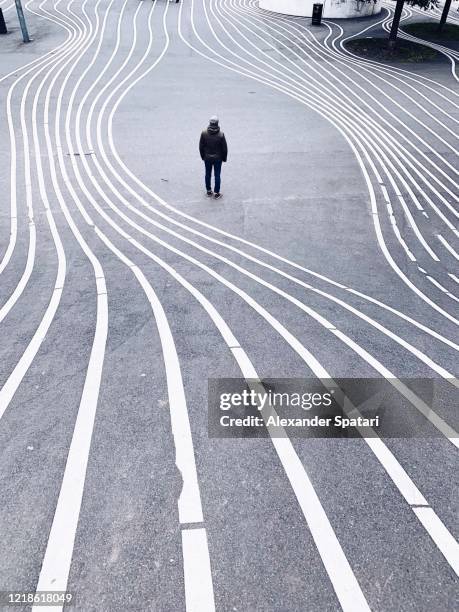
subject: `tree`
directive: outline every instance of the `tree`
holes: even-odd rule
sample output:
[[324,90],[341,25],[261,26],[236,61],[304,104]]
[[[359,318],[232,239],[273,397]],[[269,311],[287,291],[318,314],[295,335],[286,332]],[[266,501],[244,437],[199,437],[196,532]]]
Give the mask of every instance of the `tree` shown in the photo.
[[426,10],[437,7],[439,3],[439,0],[396,0],[396,5],[388,42],[389,48],[392,49],[395,47],[401,17],[405,1],[412,6],[418,6]]

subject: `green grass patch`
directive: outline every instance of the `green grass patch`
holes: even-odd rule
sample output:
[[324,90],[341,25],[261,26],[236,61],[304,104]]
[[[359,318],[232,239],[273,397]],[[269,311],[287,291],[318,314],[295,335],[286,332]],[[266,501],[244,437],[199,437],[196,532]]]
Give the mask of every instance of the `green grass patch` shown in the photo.
[[403,30],[407,33],[417,37],[424,38],[428,40],[459,41],[459,26],[448,23],[445,23],[441,32],[438,31],[439,22],[434,22],[431,21],[427,22],[410,23],[403,26]]
[[346,48],[351,52],[366,58],[383,61],[400,62],[417,62],[430,61],[441,57],[441,54],[429,47],[399,38],[394,49],[390,50],[388,46],[388,37],[381,38],[379,37],[374,38],[370,37],[366,38],[353,39],[345,43]]

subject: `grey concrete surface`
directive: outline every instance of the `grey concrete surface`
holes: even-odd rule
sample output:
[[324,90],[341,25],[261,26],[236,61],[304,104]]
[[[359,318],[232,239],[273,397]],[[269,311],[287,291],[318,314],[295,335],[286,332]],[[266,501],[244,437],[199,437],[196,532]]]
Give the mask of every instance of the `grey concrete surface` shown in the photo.
[[[212,10],[233,7],[226,3],[155,3],[151,26],[154,36],[149,46],[148,16],[152,3],[90,2],[84,5],[44,2],[50,17],[74,28],[101,25],[108,10],[104,40],[93,64],[97,40],[58,75],[50,94],[50,130],[54,130],[61,86],[69,75],[63,94],[58,128],[72,191],[57,168],[57,181],[74,222],[104,270],[108,297],[108,334],[91,445],[68,582],[79,612],[177,611],[186,609],[181,526],[177,505],[183,482],[177,467],[164,360],[157,324],[148,300],[134,275],[85,222],[71,193],[76,194],[98,228],[144,273],[164,308],[177,349],[184,385],[208,542],[216,609],[222,612],[326,612],[342,608],[272,440],[210,439],[207,429],[207,379],[241,376],[236,361],[203,307],[171,275],[120,234],[93,206],[87,193],[120,228],[175,269],[215,307],[243,347],[262,378],[311,377],[312,370],[270,324],[236,293],[168,246],[191,256],[249,295],[288,329],[333,377],[377,378],[374,366],[298,306],[224,262],[154,225],[123,205],[104,182],[94,160],[109,174],[96,138],[96,123],[108,94],[120,84],[108,110],[129,83],[159,57],[166,43],[162,15],[170,41],[162,60],[127,93],[114,116],[113,139],[120,156],[132,173],[176,211],[166,210],[118,167],[107,136],[107,112],[100,122],[107,157],[131,188],[170,219],[166,221],[140,205],[130,190],[111,177],[120,194],[136,209],[277,287],[324,317],[397,377],[438,378],[438,373],[386,334],[332,300],[246,258],[247,253],[354,307],[457,377],[457,350],[348,287],[403,313],[452,343],[457,342],[457,326],[420,298],[389,266],[376,236],[368,185],[344,132],[359,149],[350,116],[333,125],[331,110],[319,115],[318,107],[330,94],[337,109],[351,96],[354,111],[377,130],[389,130],[387,122],[397,122],[393,136],[394,156],[407,146],[421,172],[426,167],[444,184],[437,189],[453,206],[458,202],[443,190],[445,183],[454,193],[454,152],[457,87],[448,61],[397,67],[410,72],[382,73],[360,62],[351,65],[322,46],[330,30],[325,26],[288,41],[264,25],[262,42],[252,20],[251,32],[220,26]],[[4,385],[40,324],[53,294],[58,260],[41,194],[33,141],[34,124],[41,149],[44,185],[66,256],[67,272],[60,305],[37,353],[0,420],[0,534],[0,590],[33,591],[38,583],[81,399],[96,327],[97,299],[93,270],[60,209],[46,146],[44,112],[54,68],[37,98],[35,122],[33,100],[43,76],[32,82],[23,107],[30,148],[32,195],[37,241],[33,270],[23,292],[0,326],[0,387]],[[457,584],[455,573],[364,440],[295,440],[292,444],[313,485],[371,610],[380,612],[456,610]],[[435,262],[420,245],[402,208],[394,210],[399,229],[418,261],[408,260],[393,230],[377,180],[372,176],[385,245],[406,278],[452,317],[457,316],[457,301],[427,280],[429,274],[457,298],[457,260],[438,243],[437,234],[445,235],[457,251],[457,240],[419,194],[429,218],[412,204],[409,188],[401,191],[423,236],[441,258]],[[429,438],[384,441],[454,538],[457,534],[457,448],[430,424]],[[0,275],[0,309],[13,294],[24,271],[29,250],[24,133],[21,127],[21,101],[28,79],[24,77],[11,94],[11,125],[17,141],[18,238],[10,263]],[[66,39],[60,24],[26,11],[34,42],[24,47],[13,24],[9,36],[0,38],[0,77],[44,55]],[[199,134],[212,114],[218,114],[229,144],[229,156],[222,173],[222,201],[205,198],[202,165],[197,148]],[[6,102],[16,76],[0,81],[0,257],[5,253],[10,235],[11,146]],[[75,159],[84,183],[77,182],[65,137],[65,120],[72,92],[82,74],[69,123],[71,135],[76,132],[75,110],[92,84],[100,77],[80,116],[83,151],[101,192],[92,184],[80,155]],[[317,98],[307,106],[284,92],[240,73],[248,68],[272,79],[308,77],[303,93]],[[450,426],[458,430],[457,387],[435,407]],[[280,255],[283,261],[198,224],[199,220]],[[86,142],[85,129],[91,101],[120,69],[95,106],[91,130],[93,148]],[[449,116],[424,112],[426,83]],[[339,23],[350,36],[383,17]],[[216,244],[173,224],[174,220],[224,243]],[[208,26],[204,5],[218,36],[239,58],[220,46]],[[233,13],[229,20],[266,18],[264,13]],[[162,246],[129,224],[132,220],[165,242]],[[455,219],[441,199],[432,194],[433,203],[451,220]],[[131,55],[134,13],[138,9],[137,44]],[[122,25],[118,51],[111,62],[119,17]],[[308,25],[306,20],[284,20],[284,27]],[[322,277],[289,266],[286,259]],[[179,17],[184,38],[195,50],[187,46],[178,34]],[[408,419],[417,412],[405,401]],[[126,217],[119,216],[109,205],[116,204]],[[55,140],[52,161],[59,164]],[[144,64],[128,75],[145,54]],[[238,10],[256,9],[242,2]],[[29,7],[42,14],[37,1]],[[302,63],[294,52],[303,50]]]

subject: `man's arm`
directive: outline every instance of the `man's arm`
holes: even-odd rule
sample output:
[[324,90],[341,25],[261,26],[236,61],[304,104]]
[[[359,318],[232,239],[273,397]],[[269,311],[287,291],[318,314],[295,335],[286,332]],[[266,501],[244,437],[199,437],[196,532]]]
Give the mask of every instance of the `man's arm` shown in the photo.
[[199,144],[199,149],[200,155],[202,160],[204,160],[205,155],[204,154],[204,136],[202,132],[201,134]]
[[222,158],[225,163],[227,160],[228,150],[227,143],[224,133],[222,136]]

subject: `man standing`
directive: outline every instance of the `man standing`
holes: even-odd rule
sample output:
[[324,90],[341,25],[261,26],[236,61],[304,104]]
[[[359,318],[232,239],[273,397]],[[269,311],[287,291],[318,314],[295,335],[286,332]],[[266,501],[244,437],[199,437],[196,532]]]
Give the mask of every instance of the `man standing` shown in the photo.
[[[214,196],[216,200],[222,197],[220,190],[221,180],[221,172],[222,162],[226,162],[228,150],[224,133],[220,131],[219,120],[215,115],[209,119],[209,126],[201,134],[199,145],[199,149],[201,157],[205,164],[205,183],[208,198]],[[214,172],[215,185],[213,193],[211,185],[212,168]]]

